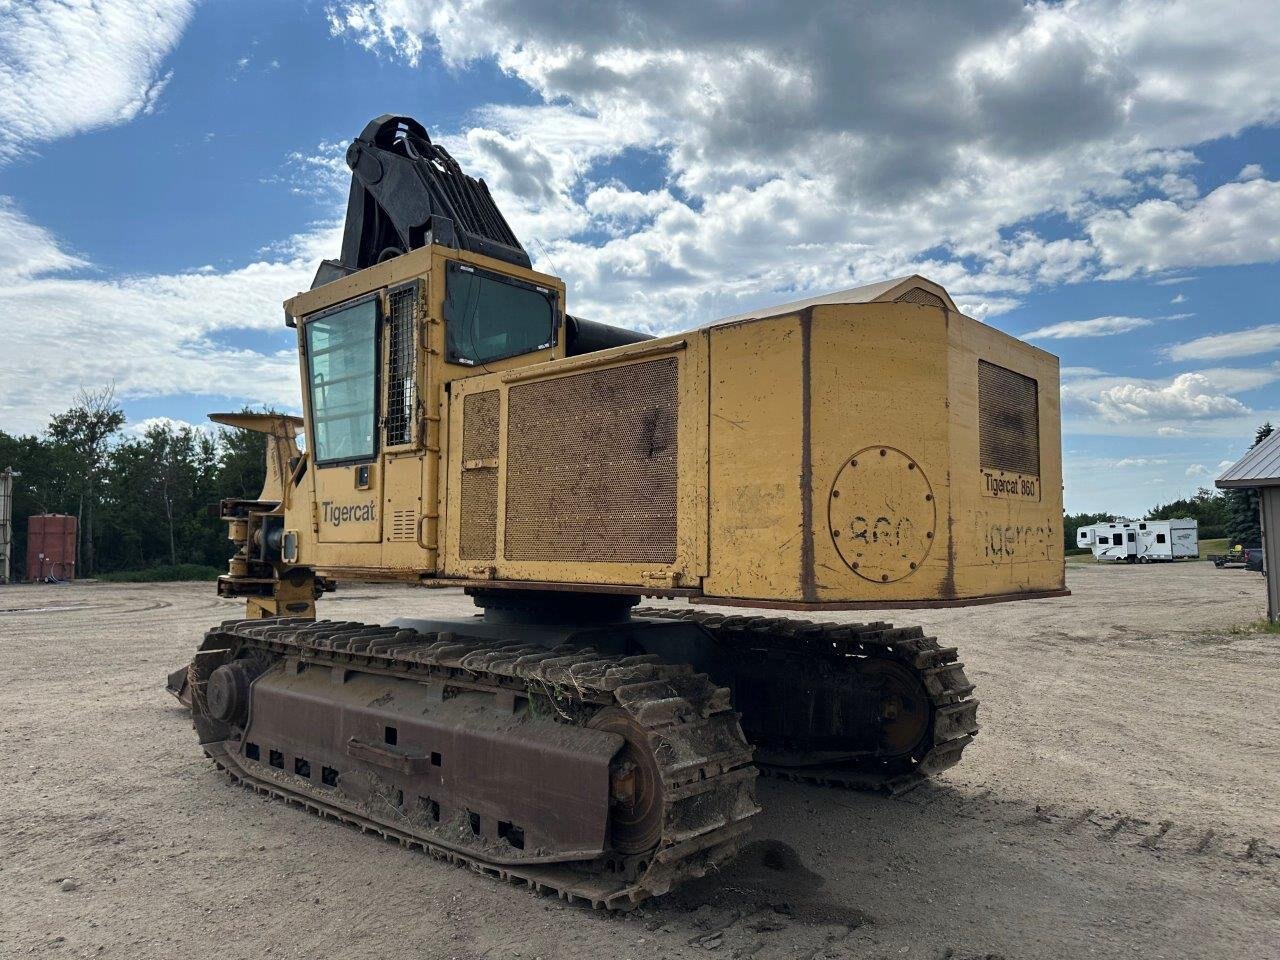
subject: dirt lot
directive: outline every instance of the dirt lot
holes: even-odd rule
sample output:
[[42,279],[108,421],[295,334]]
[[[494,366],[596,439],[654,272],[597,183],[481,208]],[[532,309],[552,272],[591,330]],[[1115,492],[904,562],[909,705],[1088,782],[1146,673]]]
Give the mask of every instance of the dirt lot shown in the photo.
[[[200,756],[188,723],[162,689],[163,675],[187,656],[204,626],[237,613],[237,605],[211,597],[211,585],[0,587],[0,783],[0,955],[154,958],[363,957],[491,958],[822,957],[949,958],[1006,957],[1280,957],[1280,637],[1231,630],[1264,614],[1263,583],[1257,574],[1198,563],[1159,567],[1070,566],[1072,598],[884,616],[919,623],[960,648],[982,699],[982,732],[961,765],[933,784],[896,799],[768,781],[758,787],[765,811],[753,845],[731,869],[624,917],[594,913],[471,874],[233,787]],[[473,609],[460,593],[352,586],[326,601],[321,615],[355,620]]]

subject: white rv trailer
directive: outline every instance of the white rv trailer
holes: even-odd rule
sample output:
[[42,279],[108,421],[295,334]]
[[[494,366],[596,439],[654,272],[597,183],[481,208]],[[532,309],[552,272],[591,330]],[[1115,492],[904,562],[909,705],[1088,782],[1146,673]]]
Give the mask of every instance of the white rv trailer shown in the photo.
[[1079,528],[1077,532],[1077,546],[1091,549],[1095,560],[1107,562],[1153,562],[1198,558],[1198,525],[1195,519],[1170,519],[1133,521],[1127,520],[1099,523]]
[[1139,559],[1151,561],[1187,559],[1197,559],[1199,555],[1198,534],[1198,522],[1194,519],[1179,518],[1166,520],[1148,520],[1139,523]]

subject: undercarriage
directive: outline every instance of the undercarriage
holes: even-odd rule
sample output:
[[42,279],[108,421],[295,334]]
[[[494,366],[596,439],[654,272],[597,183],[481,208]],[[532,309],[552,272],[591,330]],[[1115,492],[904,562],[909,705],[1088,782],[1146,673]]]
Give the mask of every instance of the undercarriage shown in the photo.
[[191,666],[171,677],[170,688],[190,702],[202,747],[215,764],[246,786],[489,874],[604,908],[623,909],[714,869],[734,856],[759,809],[753,796],[756,773],[896,793],[957,762],[976,731],[977,703],[954,650],[942,648],[918,628],[896,628],[886,623],[839,624],[656,608],[630,609],[637,598],[571,594],[525,596],[477,591],[484,615],[449,621],[399,620],[383,626],[288,617],[230,621],[208,632]]

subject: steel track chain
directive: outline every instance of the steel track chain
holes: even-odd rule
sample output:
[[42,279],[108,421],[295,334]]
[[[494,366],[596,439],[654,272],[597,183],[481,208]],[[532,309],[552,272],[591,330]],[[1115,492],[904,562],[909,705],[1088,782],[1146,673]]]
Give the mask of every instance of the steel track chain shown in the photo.
[[203,650],[224,644],[238,653],[247,647],[279,656],[297,656],[310,662],[415,680],[441,680],[452,685],[551,698],[560,722],[576,723],[602,705],[622,708],[644,730],[663,779],[662,839],[631,882],[591,875],[567,866],[490,860],[475,851],[449,846],[427,833],[368,819],[273,781],[254,776],[231,750],[205,751],[235,779],[259,791],[281,798],[480,872],[604,909],[624,909],[716,868],[735,854],[759,809],[754,797],[755,766],[728,693],[685,664],[666,664],[655,656],[605,656],[583,647],[548,648],[447,633],[420,633],[408,629],[293,618],[227,621],[207,634]]
[[899,794],[917,786],[931,776],[958,763],[964,750],[978,733],[977,712],[979,702],[971,696],[974,687],[965,674],[955,647],[942,648],[935,638],[926,636],[921,627],[895,627],[889,623],[845,624],[776,617],[719,614],[695,610],[643,607],[634,609],[634,616],[688,621],[700,625],[723,648],[738,656],[755,652],[784,657],[799,665],[821,656],[837,663],[879,658],[895,661],[916,673],[929,698],[931,718],[928,747],[909,760],[906,768],[876,758],[831,768],[786,767],[756,762],[763,775],[790,780]]

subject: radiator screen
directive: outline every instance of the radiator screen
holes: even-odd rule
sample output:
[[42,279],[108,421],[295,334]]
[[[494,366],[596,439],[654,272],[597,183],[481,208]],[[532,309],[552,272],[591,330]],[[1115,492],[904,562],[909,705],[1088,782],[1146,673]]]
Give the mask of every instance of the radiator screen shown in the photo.
[[459,540],[459,559],[482,560],[495,558],[497,519],[498,473],[496,462],[499,445],[499,394],[496,389],[467,395],[463,398],[462,463],[460,490],[461,506]]
[[1035,380],[997,365],[979,360],[979,432],[981,469],[1039,477],[1040,473],[1037,384]]
[[510,560],[545,560],[673,563],[676,555],[678,359],[664,358],[513,386],[509,389],[506,477],[505,557]]

